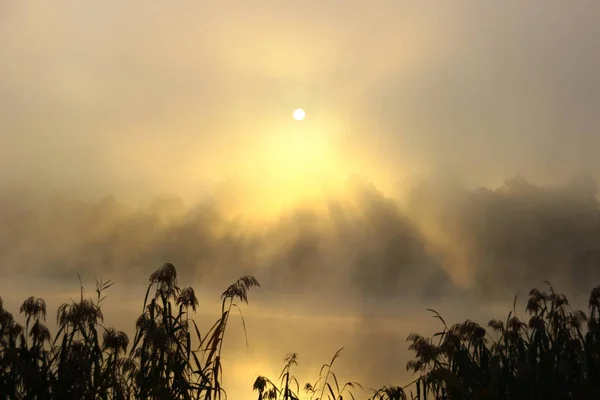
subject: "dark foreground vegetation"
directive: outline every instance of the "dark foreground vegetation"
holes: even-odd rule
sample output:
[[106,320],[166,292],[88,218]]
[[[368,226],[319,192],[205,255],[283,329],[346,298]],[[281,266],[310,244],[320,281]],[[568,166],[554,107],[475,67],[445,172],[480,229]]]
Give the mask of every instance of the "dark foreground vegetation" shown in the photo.
[[[96,282],[96,298],[86,299],[82,290],[80,300],[60,306],[57,313],[57,332],[53,337],[44,324],[47,312],[44,300],[30,297],[19,308],[25,322],[21,326],[4,307],[0,298],[0,399],[219,399],[227,396],[220,384],[222,375],[221,352],[230,312],[239,306],[233,301],[247,302],[249,288],[260,285],[253,276],[242,277],[223,292],[221,315],[208,332],[202,334],[190,314],[199,306],[193,289],[178,287],[176,270],[172,264],[166,264],[151,275],[141,314],[136,323],[136,332],[131,341],[123,332],[104,327],[101,303],[111,282]],[[430,339],[413,333],[408,339],[416,357],[406,367],[416,373],[416,379],[406,387],[388,386],[373,391],[371,398],[376,400],[425,399],[600,399],[600,287],[595,288],[590,295],[588,313],[571,309],[566,297],[548,285],[548,291],[531,290],[526,308],[527,320],[518,317],[515,308],[504,321],[492,320],[486,329],[469,320],[449,327],[440,315],[432,311],[443,325],[443,330]],[[296,354],[287,355],[281,375],[275,380],[258,376],[253,387],[259,400],[318,399],[340,400],[354,398],[353,390],[361,385],[355,382],[341,384],[332,369],[340,354],[339,350],[329,363],[324,365],[316,382],[301,387],[292,374],[297,361]]]

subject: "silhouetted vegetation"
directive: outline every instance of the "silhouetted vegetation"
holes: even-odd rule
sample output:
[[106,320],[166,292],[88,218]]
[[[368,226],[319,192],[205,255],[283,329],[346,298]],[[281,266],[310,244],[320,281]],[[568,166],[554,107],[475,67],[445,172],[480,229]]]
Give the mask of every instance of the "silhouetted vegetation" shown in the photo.
[[[253,276],[244,276],[225,290],[222,296],[221,316],[204,336],[191,316],[199,305],[192,288],[179,288],[175,266],[166,264],[151,275],[141,314],[136,323],[136,332],[131,342],[125,333],[103,326],[101,306],[111,282],[97,281],[95,299],[85,298],[82,287],[80,300],[60,305],[57,314],[57,332],[53,337],[45,324],[47,311],[44,299],[29,297],[19,309],[26,322],[21,326],[5,308],[0,297],[0,397],[7,399],[219,399],[226,396],[220,383],[222,376],[221,354],[224,335],[235,299],[248,303],[248,289],[260,285]],[[589,313],[572,309],[566,297],[549,286],[547,291],[531,290],[526,308],[527,320],[517,316],[515,305],[504,321],[490,320],[489,331],[470,320],[449,327],[438,312],[431,310],[443,325],[443,330],[429,338],[412,333],[408,339],[415,358],[407,363],[407,369],[418,375],[408,386],[385,386],[372,392],[372,400],[432,399],[600,399],[600,285],[589,295]],[[285,365],[277,381],[259,375],[253,386],[260,400],[292,400],[304,398],[315,400],[354,398],[353,389],[362,387],[356,382],[341,383],[332,369],[341,352],[341,348],[320,370],[318,379],[301,387],[292,370],[297,363],[297,354],[289,354],[285,359]]]
[[589,300],[589,313],[572,309],[565,295],[557,293],[549,283],[547,291],[531,290],[526,308],[528,320],[518,317],[514,306],[505,321],[491,320],[488,324],[490,332],[472,321],[468,321],[448,327],[442,317],[433,311],[445,327],[431,339],[415,334],[409,335],[410,347],[415,353],[416,358],[408,363],[407,368],[421,375],[421,379],[417,383],[417,398],[456,399],[600,399],[600,285],[592,291]]
[[[589,313],[572,309],[565,295],[558,293],[548,284],[548,291],[531,290],[526,309],[528,321],[517,316],[515,304],[505,321],[492,320],[488,323],[489,331],[470,320],[449,327],[440,314],[430,309],[443,325],[443,330],[428,338],[415,333],[408,336],[409,347],[415,354],[415,358],[407,363],[407,369],[417,374],[417,379],[406,386],[385,386],[373,392],[372,400],[435,399],[600,399],[600,285],[593,290],[589,299]],[[335,359],[340,355],[338,351],[330,364],[326,364],[327,374],[319,378],[320,389],[315,391],[311,385],[305,386],[309,399],[343,399],[345,389],[353,399],[351,391],[357,383],[348,383],[340,389],[337,379],[330,369]],[[278,389],[268,378],[259,377],[253,387],[259,392],[259,399],[299,399],[298,392],[288,391],[289,370],[296,357],[286,359],[287,363],[280,384],[285,390]],[[326,381],[330,375],[334,379]]]
[[97,282],[96,300],[84,298],[82,289],[80,301],[60,305],[57,315],[58,331],[53,338],[44,323],[47,313],[45,300],[29,297],[19,309],[26,319],[25,326],[19,325],[0,302],[0,395],[6,399],[220,399],[224,391],[220,384],[222,369],[220,360],[222,345],[230,313],[236,299],[247,303],[249,288],[260,285],[253,276],[244,276],[226,289],[222,296],[221,316],[206,334],[201,335],[198,327],[190,315],[199,304],[192,288],[178,288],[176,268],[171,264],[166,264],[151,275],[141,314],[136,323],[136,332],[128,352],[130,341],[125,333],[104,327],[101,306],[104,291],[111,286],[112,282]]

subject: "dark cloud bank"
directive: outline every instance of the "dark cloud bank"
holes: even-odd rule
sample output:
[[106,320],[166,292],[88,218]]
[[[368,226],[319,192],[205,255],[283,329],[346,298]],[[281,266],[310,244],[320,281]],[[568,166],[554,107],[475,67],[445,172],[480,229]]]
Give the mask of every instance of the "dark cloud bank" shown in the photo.
[[34,276],[57,280],[74,276],[76,272],[108,276],[121,280],[140,279],[165,261],[175,263],[184,279],[220,287],[244,273],[256,274],[267,293],[346,295],[366,302],[405,297],[435,298],[453,294],[505,298],[549,280],[564,291],[587,292],[600,278],[600,225],[596,185],[593,179],[579,175],[565,183],[540,187],[520,177],[511,178],[498,188],[468,189],[452,179],[432,177],[415,182],[403,201],[386,196],[369,183],[356,180],[349,183],[351,195],[343,199],[329,199],[325,211],[298,208],[267,224],[247,223],[240,217],[229,217],[219,205],[218,197],[208,198],[190,207],[177,199],[157,199],[145,207],[131,208],[111,196],[91,203],[54,197],[50,199],[23,192],[4,190],[0,198],[0,263],[5,276]]

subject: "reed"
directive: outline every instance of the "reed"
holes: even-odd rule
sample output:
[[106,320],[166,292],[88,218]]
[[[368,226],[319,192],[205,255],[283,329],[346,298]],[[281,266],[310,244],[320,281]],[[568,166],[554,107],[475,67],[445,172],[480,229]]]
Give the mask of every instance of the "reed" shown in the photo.
[[[351,381],[347,382],[340,386],[338,379],[332,368],[334,363],[339,357],[343,348],[341,348],[334,355],[329,363],[323,364],[319,372],[319,375],[315,383],[306,383],[302,389],[305,393],[303,398],[310,400],[342,400],[346,395],[355,400],[353,389],[362,387],[359,383]],[[258,376],[252,388],[258,392],[258,400],[300,400],[301,396],[298,381],[291,371],[292,367],[297,365],[298,354],[292,353],[286,356],[285,361],[285,365],[279,377],[279,386],[268,378],[263,376]]]
[[193,289],[178,287],[176,267],[167,263],[151,275],[141,314],[136,323],[136,331],[131,344],[126,334],[104,326],[101,305],[105,297],[104,293],[113,282],[96,281],[96,299],[85,298],[82,286],[80,300],[60,305],[57,314],[57,333],[52,337],[45,323],[47,311],[45,300],[32,297],[26,299],[19,311],[25,318],[25,326],[20,325],[4,307],[0,297],[0,398],[8,399],[221,399],[224,393],[220,383],[222,378],[221,351],[230,313],[236,299],[247,303],[249,289],[260,285],[253,276],[244,276],[225,290],[222,296],[221,316],[206,334],[202,336],[194,319],[190,317],[199,305]]
[[[167,263],[151,274],[132,341],[125,333],[103,325],[102,304],[113,281],[96,281],[96,297],[86,298],[82,284],[79,299],[59,306],[56,316],[57,330],[53,336],[46,325],[47,307],[44,299],[28,297],[19,309],[25,324],[19,324],[0,299],[0,399],[189,399],[218,400],[227,397],[222,383],[223,372],[221,354],[231,311],[241,303],[248,303],[248,290],[260,286],[253,276],[243,276],[223,291],[220,316],[206,333],[202,334],[193,316],[199,305],[193,288],[179,288],[175,266]],[[416,374],[416,379],[407,386],[385,386],[372,392],[371,400],[546,399],[600,399],[600,285],[591,291],[587,312],[572,309],[566,296],[557,292],[548,282],[546,291],[530,290],[523,317],[517,315],[516,298],[505,320],[491,320],[485,328],[470,320],[449,326],[439,312],[428,310],[442,323],[442,330],[430,337],[413,333],[407,339],[415,357],[407,363],[407,369]],[[342,348],[321,368],[316,380],[301,387],[293,372],[299,357],[294,353],[286,355],[283,370],[276,381],[260,375],[252,385],[260,400],[332,400],[355,399],[354,390],[362,386],[352,380],[341,385],[333,369],[341,354]]]
[[437,312],[430,310],[443,324],[443,330],[430,338],[415,334],[409,335],[410,348],[415,354],[415,359],[408,362],[407,368],[418,374],[420,378],[415,382],[417,393],[414,398],[425,399],[600,399],[600,285],[591,291],[588,304],[588,313],[572,309],[565,295],[557,292],[548,282],[546,292],[535,289],[530,291],[525,311],[526,318],[518,317],[516,310],[516,297],[512,310],[504,321],[492,319],[488,324],[489,331],[470,320],[449,327]]

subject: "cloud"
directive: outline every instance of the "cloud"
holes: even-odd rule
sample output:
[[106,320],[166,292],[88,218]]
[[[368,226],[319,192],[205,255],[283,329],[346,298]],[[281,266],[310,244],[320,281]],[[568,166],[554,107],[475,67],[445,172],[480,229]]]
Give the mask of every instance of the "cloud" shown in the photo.
[[439,240],[445,251],[453,254],[461,263],[450,264],[449,268],[483,296],[506,295],[508,291],[524,290],[545,280],[549,280],[566,289],[588,291],[599,277],[596,271],[600,261],[598,254],[599,215],[596,182],[588,176],[580,175],[563,184],[551,185],[535,185],[520,177],[509,179],[498,189],[480,188],[472,191],[455,184],[448,188],[434,182],[425,182],[418,186],[412,194],[409,208],[416,219],[427,226],[433,237]]
[[146,275],[163,262],[174,262],[186,278],[213,281],[220,287],[243,273],[253,273],[260,277],[268,292],[305,293],[338,295],[343,292],[376,302],[415,296],[430,298],[462,290],[486,296],[514,294],[515,289],[539,284],[545,280],[555,280],[566,288],[585,290],[598,276],[594,272],[600,262],[598,206],[595,181],[582,175],[561,185],[537,186],[519,177],[508,180],[499,189],[482,188],[471,190],[457,183],[432,177],[415,184],[405,203],[385,195],[367,182],[356,180],[349,182],[349,197],[330,198],[323,209],[299,208],[290,210],[277,219],[258,222],[222,212],[217,195],[190,206],[177,199],[159,199],[142,208],[131,207],[111,197],[92,203],[62,199],[36,200],[23,194],[3,195],[0,212],[3,271],[22,272],[42,273],[48,279],[78,272],[131,277]]

